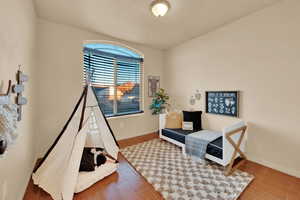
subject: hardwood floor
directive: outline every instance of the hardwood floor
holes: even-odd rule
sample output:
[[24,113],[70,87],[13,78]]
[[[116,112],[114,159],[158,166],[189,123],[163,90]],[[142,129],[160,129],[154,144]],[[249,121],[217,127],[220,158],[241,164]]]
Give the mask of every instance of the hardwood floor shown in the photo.
[[[119,156],[120,166],[117,172],[97,183],[88,189],[74,196],[74,200],[142,200],[163,200],[162,196],[137,172],[134,169],[120,153]],[[253,174],[255,178],[241,195],[238,200],[300,200],[300,179],[293,177],[272,169],[253,162],[247,161],[243,166],[239,167],[242,170]],[[52,200],[52,198],[44,191],[33,184],[31,179],[24,197],[24,200]],[[121,147],[122,148],[152,139],[157,138],[157,134],[150,134],[138,137],[131,139],[123,140],[119,142]]]

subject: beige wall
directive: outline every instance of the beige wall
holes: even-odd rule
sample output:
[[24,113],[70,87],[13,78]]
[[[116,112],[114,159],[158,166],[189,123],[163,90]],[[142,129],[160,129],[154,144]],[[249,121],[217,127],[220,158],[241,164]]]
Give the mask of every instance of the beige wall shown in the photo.
[[[41,156],[47,149],[59,132],[68,118],[82,90],[82,54],[83,42],[87,40],[103,40],[116,41],[129,46],[143,53],[145,57],[145,61],[144,65],[145,71],[145,84],[147,75],[162,75],[163,55],[162,51],[131,43],[120,41],[110,37],[65,25],[39,20],[38,25],[38,45],[39,87],[38,93],[39,103],[39,126],[38,133],[40,141],[39,144],[40,148],[39,152]],[[147,97],[147,86],[144,90],[145,96],[145,114],[137,116],[125,118],[113,118],[108,120],[118,140],[156,131],[158,128],[158,118],[152,115],[148,109],[151,99]]]
[[[300,47],[299,37],[300,33],[300,2],[293,0],[286,1],[247,17],[208,34],[185,43],[166,52],[140,45],[117,40],[111,37],[39,19],[37,27],[38,35],[35,34],[35,15],[31,0],[11,0],[2,3],[0,9],[0,26],[5,28],[0,29],[0,64],[1,86],[6,87],[6,83],[10,79],[14,80],[18,64],[23,64],[23,69],[30,77],[30,81],[26,86],[26,94],[30,103],[24,107],[22,120],[19,125],[20,136],[14,146],[10,147],[8,152],[4,158],[0,158],[0,199],[22,199],[29,178],[35,161],[35,147],[37,143],[37,156],[42,156],[59,132],[70,113],[81,91],[82,71],[82,43],[86,40],[108,40],[122,43],[136,49],[145,55],[145,84],[147,75],[160,75],[164,81],[161,86],[166,86],[177,108],[194,109],[204,109],[204,90],[231,90],[235,89],[241,91],[241,118],[249,123],[247,150],[250,159],[296,176],[300,177],[300,157],[298,157],[300,136],[298,127],[300,111],[298,90],[300,69],[299,53]],[[145,96],[145,114],[133,117],[109,119],[109,121],[118,139],[128,138],[158,130],[158,119],[149,112],[148,107],[151,101],[147,96],[147,83],[144,90]],[[219,130],[237,120],[233,118],[204,114],[204,127]],[[194,106],[188,106],[188,99],[196,90],[200,89],[203,95],[202,99]],[[36,41],[37,45],[38,54],[34,54]],[[38,68],[34,68],[36,59]],[[164,70],[164,57],[166,66]],[[37,120],[33,119],[38,116]]]
[[[194,39],[172,49],[167,52],[165,75],[165,83],[167,90],[176,101],[177,107],[189,109],[199,109],[204,110],[204,90],[241,90],[240,114],[242,119],[248,122],[249,126],[248,134],[247,153],[250,159],[263,164],[296,176],[300,177],[300,132],[299,128],[300,120],[300,98],[299,89],[300,81],[299,77],[300,71],[300,1],[292,0],[277,4],[272,7],[256,13],[201,37]],[[215,115],[204,114],[204,127],[220,130],[238,119]],[[192,107],[188,103],[188,98],[195,93],[196,89],[200,89],[202,93],[202,100]]]
[[0,78],[1,92],[6,89],[8,80],[11,79],[15,84],[15,74],[18,68],[18,64],[22,64],[22,70],[29,75],[30,81],[25,85],[26,90],[25,95],[28,99],[28,105],[24,106],[23,113],[23,119],[18,125],[19,138],[14,146],[9,147],[8,151],[4,158],[0,158],[0,200],[13,200],[22,199],[25,190],[35,161],[34,154],[34,146],[35,142],[34,135],[35,131],[34,120],[34,98],[33,89],[35,81],[35,73],[34,69],[35,63],[34,55],[35,39],[35,13],[31,0],[8,0],[4,1],[1,1],[0,12]]

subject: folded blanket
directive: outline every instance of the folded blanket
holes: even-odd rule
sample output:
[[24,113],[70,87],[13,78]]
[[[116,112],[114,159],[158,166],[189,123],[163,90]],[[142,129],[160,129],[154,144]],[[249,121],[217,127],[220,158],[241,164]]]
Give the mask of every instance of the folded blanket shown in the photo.
[[201,159],[201,160],[205,158],[206,151],[207,147],[208,144],[219,137],[222,136],[222,132],[206,130],[202,130],[188,135],[185,137],[185,150],[187,155]]

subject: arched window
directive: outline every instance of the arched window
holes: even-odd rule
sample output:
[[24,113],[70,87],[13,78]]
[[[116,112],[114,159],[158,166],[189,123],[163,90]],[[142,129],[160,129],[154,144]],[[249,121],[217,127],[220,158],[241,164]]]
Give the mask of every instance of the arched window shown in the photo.
[[142,107],[142,75],[143,57],[137,53],[127,48],[121,46],[110,44],[102,44],[95,43],[84,45],[84,78],[88,74],[98,100],[100,106],[105,115],[109,117],[123,115],[134,114],[143,112]]

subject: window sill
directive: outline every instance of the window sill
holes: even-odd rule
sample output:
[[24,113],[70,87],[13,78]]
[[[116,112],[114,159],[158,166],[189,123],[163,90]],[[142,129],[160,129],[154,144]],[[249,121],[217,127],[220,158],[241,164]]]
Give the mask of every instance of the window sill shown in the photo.
[[108,119],[106,120],[120,119],[125,118],[123,119],[128,118],[143,116],[144,115],[144,111],[142,111],[140,112],[130,114],[118,115],[106,117]]

